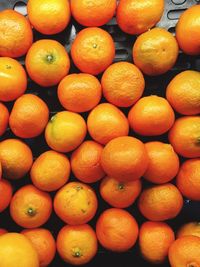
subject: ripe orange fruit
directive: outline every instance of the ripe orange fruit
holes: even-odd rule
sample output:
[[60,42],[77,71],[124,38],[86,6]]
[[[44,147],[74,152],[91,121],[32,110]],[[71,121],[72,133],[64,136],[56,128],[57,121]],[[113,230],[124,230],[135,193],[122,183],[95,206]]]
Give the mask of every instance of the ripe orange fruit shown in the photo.
[[68,74],[70,67],[70,60],[66,50],[60,43],[54,40],[44,39],[46,40],[40,40],[34,43],[29,50],[26,57],[25,61],[25,65],[28,73],[31,79],[35,82],[41,86],[46,87],[56,85]]
[[169,227],[166,223],[160,222],[154,222],[148,221],[144,223],[143,223],[140,229],[139,236],[139,244],[141,253],[144,258],[148,261],[153,264],[160,264],[164,262],[168,255],[168,251],[170,246],[174,241],[175,240],[175,236],[173,231],[170,226]]
[[72,59],[77,68],[81,70],[81,72],[87,73],[91,74],[96,75],[102,72],[112,63],[115,56],[115,47],[113,39],[109,33],[99,28],[95,27],[87,28],[80,31],[77,35],[71,47],[71,53]]
[[0,212],[4,211],[9,205],[12,197],[12,190],[13,192],[11,184],[6,180],[5,179],[1,179],[0,182]]
[[28,230],[28,229],[22,231],[21,233],[26,237],[27,237],[32,244],[36,251],[37,251],[39,259],[39,263],[40,267],[45,267],[49,265],[53,260],[55,256],[56,250],[56,244],[54,238],[49,230],[41,228],[35,228],[37,229],[32,229]]
[[171,246],[170,245],[169,253],[168,257],[169,257],[170,266],[173,267],[185,266],[190,267],[196,267],[200,266],[200,256],[199,258],[200,252],[200,238],[195,236],[186,236],[181,238],[180,238],[173,242]]
[[[178,23],[176,27],[176,37],[180,47],[183,51],[185,53],[191,55],[199,55],[200,53],[200,20],[199,22],[200,6],[198,5],[194,5],[187,10],[183,12],[179,19]],[[187,39],[186,36],[190,36]]]
[[92,109],[100,102],[102,93],[101,85],[97,78],[96,77],[89,74],[79,73],[81,74],[71,74],[65,77],[60,83],[58,87],[58,97],[61,104],[64,108],[70,111],[77,112],[86,112]]
[[52,203],[50,195],[47,193],[39,190],[35,187],[32,185],[27,185],[22,187],[14,194],[14,195],[11,201],[10,208],[10,214],[13,220],[19,225],[25,228],[34,228],[39,227],[45,223],[46,223],[50,216],[52,211]]
[[117,21],[120,28],[125,32],[131,34],[140,34],[147,31],[148,30],[157,24],[161,18],[164,10],[164,0],[152,0],[148,1],[144,0],[136,1],[138,0],[121,0],[119,3],[117,10]]
[[166,97],[169,102],[176,111],[184,115],[196,115],[200,114],[200,94],[199,90],[200,84],[200,73],[197,71],[188,70],[180,73],[173,78],[169,84],[166,91]]
[[113,207],[118,208],[124,208],[128,207],[133,204],[140,193],[142,188],[142,184],[140,180],[138,180],[127,182],[121,182],[111,177],[107,176],[102,180],[102,181],[100,185],[100,192],[101,196],[107,203]]
[[25,55],[30,47],[33,41],[33,35],[30,23],[28,21],[24,16],[14,10],[8,9],[0,12],[0,56],[11,57],[16,58]]
[[129,126],[128,121],[126,117],[121,110],[114,106],[114,105],[107,103],[101,103],[91,111],[88,117],[87,122],[88,129],[89,133],[94,140],[102,144],[106,144],[111,140],[115,138],[120,136],[124,136],[128,135],[129,130]]
[[107,68],[102,77],[101,81],[104,97],[111,103],[117,106],[122,107],[128,107],[132,105],[142,96],[144,89],[145,85],[145,81],[143,75],[139,69],[134,65],[130,63],[126,62],[119,62],[113,64]]
[[29,240],[22,234],[16,233],[9,233],[2,235],[0,238],[0,251],[1,267],[10,267],[17,266],[17,265],[21,267],[39,267],[39,263],[38,256],[36,251]]
[[54,209],[59,218],[60,218],[65,222],[68,224],[73,225],[77,225],[86,223],[90,221],[94,216],[97,210],[97,204],[98,206],[96,195],[92,188],[89,186],[79,182],[71,182],[61,188],[56,194],[54,200]]
[[90,1],[80,0],[73,0],[75,1],[71,1],[71,8],[72,14],[76,21],[79,23],[84,26],[101,26],[105,24],[110,21],[113,17],[114,16],[117,5],[117,1],[115,0],[94,0]]
[[198,116],[188,116],[177,119],[175,122],[169,133],[169,137],[168,135],[169,140],[173,147],[176,152],[182,156],[188,158],[193,158],[200,157],[200,117]]
[[26,144],[21,141],[17,139],[7,139],[1,142],[0,143],[0,159],[2,167],[3,172],[3,176],[8,179],[13,179],[11,180],[19,179],[23,177],[27,174],[31,167],[33,162],[33,158],[31,150]]
[[178,188],[183,195],[188,198],[192,200],[200,201],[200,158],[195,158],[197,159],[186,160],[182,165],[177,176],[176,183]]
[[152,96],[147,96],[142,98],[133,106],[129,112],[128,118],[130,125],[131,128],[137,133],[141,135],[148,136],[155,136],[160,135],[165,133],[171,128],[174,123],[175,119],[175,115],[173,110],[167,100],[161,97],[154,95],[150,95]]
[[153,183],[159,184],[166,183],[172,180],[177,174],[179,170],[179,158],[177,154],[174,151],[173,147],[169,144],[164,143],[156,141],[152,141],[154,142],[147,142],[145,145],[149,159],[149,162],[148,167],[144,175],[143,175],[145,179]]
[[155,28],[140,35],[134,44],[133,49],[133,58],[135,65],[141,69],[145,74],[152,76],[160,75],[167,72],[173,67],[176,62],[178,55],[179,50],[178,45],[176,40],[172,34],[166,30],[161,28]]
[[145,172],[147,168],[148,164],[148,157],[147,152],[143,143],[138,139],[128,136],[123,137],[119,137],[112,140],[107,144],[103,150],[101,160],[101,164],[103,168],[107,175],[112,177],[122,182],[126,182],[136,180],[140,178]]
[[38,189],[49,192],[58,190],[60,188],[68,181],[70,174],[70,164],[68,158],[63,154],[51,150],[43,153],[36,159],[32,166],[30,174],[33,183]]
[[6,57],[0,57],[0,85],[1,83],[0,92],[0,101],[5,101],[5,102],[14,100],[21,96],[25,91],[27,87],[27,78],[26,73],[24,69],[20,63],[14,59]]
[[178,215],[182,208],[183,204],[183,200],[182,196],[180,192],[173,184],[168,183],[166,184],[153,186],[143,191],[140,196],[138,205],[139,209],[143,216],[147,218],[148,220],[157,221],[162,221],[174,218]]
[[82,225],[72,226],[68,225],[64,226],[60,231],[57,238],[57,249],[59,254],[64,261],[70,264],[75,265],[80,265],[85,264],[92,260],[92,258],[96,255],[98,247],[98,245],[96,235],[94,231],[90,225],[84,224]]
[[70,20],[71,15],[69,1],[63,0],[29,0],[27,6],[28,17],[31,23],[35,29],[43,34],[51,35],[56,34],[64,30],[67,26]]
[[122,209],[112,208],[113,209],[108,209],[103,212],[100,216],[97,222],[96,227],[96,231],[97,237],[101,245],[107,249],[116,252],[124,252],[128,250],[132,247],[133,247],[136,242],[138,235],[138,225],[136,221],[132,215],[126,211]]
[[49,110],[46,104],[42,99],[35,95],[31,94],[25,94],[17,99],[12,109],[9,120],[9,124],[11,129],[16,136],[23,138],[32,138],[37,136],[41,134],[44,130],[48,122],[49,116]]
[[179,238],[186,236],[192,236],[190,235],[200,237],[200,223],[198,222],[190,222],[188,223],[187,223],[182,226],[179,229],[177,233],[176,237]]
[[2,177],[2,166],[0,161],[0,181]]
[[6,106],[0,102],[0,123],[1,121],[0,126],[0,136],[2,136],[5,132],[7,128],[9,120],[9,112]]
[[6,230],[6,229],[0,228],[0,236],[4,235],[5,234],[9,232]]
[[87,131],[87,127],[85,122],[83,118],[78,114],[72,112],[66,111],[62,111],[64,112],[59,112],[53,116],[47,125],[45,132],[45,135],[46,141],[50,148],[59,152],[68,152],[73,150],[77,148],[83,141],[86,135]]
[[101,166],[100,161],[103,148],[101,145],[93,141],[88,140],[84,142],[72,153],[71,162],[72,171],[74,174],[76,178],[85,183],[93,183],[99,180],[105,176],[105,174]]

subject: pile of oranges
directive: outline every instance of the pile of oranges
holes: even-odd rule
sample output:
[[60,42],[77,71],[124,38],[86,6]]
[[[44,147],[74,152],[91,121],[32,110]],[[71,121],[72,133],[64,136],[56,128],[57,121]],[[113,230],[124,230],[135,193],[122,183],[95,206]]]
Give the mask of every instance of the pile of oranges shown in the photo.
[[[9,225],[10,219],[21,228],[20,233],[8,233],[6,229],[0,228],[0,267],[7,267],[45,267],[51,264],[57,251],[62,260],[73,265],[86,264],[94,258],[98,249],[98,243],[105,249],[118,253],[127,251],[136,245],[137,239],[142,257],[151,264],[162,264],[168,259],[171,267],[200,267],[200,227],[198,222],[191,222],[182,226],[175,235],[174,231],[166,221],[175,218],[182,211],[184,198],[200,202],[200,73],[195,70],[183,71],[174,76],[166,88],[165,97],[149,94],[144,82],[147,76],[156,76],[166,73],[175,65],[180,50],[191,56],[200,56],[200,5],[195,5],[183,12],[177,24],[175,36],[166,30],[155,26],[162,17],[165,7],[165,0],[122,0],[118,1],[114,0],[29,0],[27,6],[27,18],[13,10],[4,10],[0,12],[0,186],[0,212]],[[137,39],[133,45],[133,62],[114,62],[115,54],[115,44],[110,34],[100,27],[109,22],[115,15],[119,27],[124,34],[137,35]],[[78,23],[84,27],[76,36],[71,46],[70,56],[62,44],[50,37],[63,32],[69,25],[71,17]],[[57,102],[63,109],[52,115],[51,104],[31,92],[29,80],[42,91],[42,96],[46,94],[46,88],[57,86]],[[53,235],[54,229],[43,228],[52,215],[64,223],[57,236]],[[33,150],[44,151],[36,158],[29,144],[35,139],[45,139],[48,149],[36,146]],[[104,200],[108,207],[98,216],[95,230],[89,223],[96,215],[99,207]],[[146,221],[141,226],[129,211],[136,209],[134,203],[137,203],[138,210]],[[25,67],[19,63],[18,58],[25,56]],[[42,34],[43,38],[35,41],[35,32]],[[79,71],[71,73],[72,62]],[[162,142],[163,135],[168,136],[168,142]],[[12,134],[12,138],[8,137],[8,126]],[[9,209],[10,216],[3,212]]]

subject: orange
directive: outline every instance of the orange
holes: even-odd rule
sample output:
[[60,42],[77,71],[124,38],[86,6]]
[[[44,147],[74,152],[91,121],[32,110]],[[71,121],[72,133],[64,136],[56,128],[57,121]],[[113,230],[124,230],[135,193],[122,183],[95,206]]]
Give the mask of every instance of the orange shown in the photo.
[[101,164],[103,168],[107,175],[113,177],[121,182],[125,182],[132,181],[139,179],[145,172],[147,168],[148,164],[148,157],[147,152],[143,143],[138,139],[128,136],[123,137],[119,137],[112,140],[104,147],[102,154],[101,160]]
[[148,261],[153,264],[160,264],[164,262],[168,255],[168,252],[170,245],[174,242],[175,238],[173,230],[166,223],[160,222],[154,222],[148,221],[144,223],[143,223],[140,229],[139,236],[139,244],[141,253],[144,258]]
[[190,235],[200,237],[200,223],[198,222],[190,222],[188,223],[187,223],[182,226],[179,229],[176,236],[178,237],[176,238],[180,238],[184,236],[192,236]]
[[117,11],[117,22],[120,28],[125,32],[131,34],[140,34],[147,31],[148,30],[157,24],[161,18],[164,10],[164,0],[152,0],[148,1],[144,0],[136,1],[138,0],[121,0],[119,3]]
[[191,267],[196,267],[200,266],[200,256],[199,258],[200,252],[200,238],[195,236],[187,236],[177,239],[175,242],[174,241],[170,247],[169,252],[169,260],[171,267],[178,267],[182,266]]
[[0,126],[0,136],[2,136],[5,132],[7,128],[9,120],[9,112],[6,106],[0,102],[0,123],[1,121]]
[[2,177],[2,166],[0,161],[0,181]]
[[153,186],[144,190],[141,194],[139,200],[138,206],[140,211],[144,217],[145,217],[149,220],[156,221],[162,221],[174,218],[178,215],[182,208],[183,204],[183,200],[182,196],[180,192],[173,184],[168,183],[166,184]]
[[66,111],[62,111],[64,112],[59,112],[53,116],[47,125],[45,132],[45,137],[46,141],[50,148],[59,152],[68,152],[73,150],[77,148],[83,141],[86,135],[87,131],[87,127],[85,122],[83,118],[78,114],[72,112]]
[[44,130],[48,122],[49,116],[49,110],[46,104],[42,99],[35,95],[31,94],[25,94],[17,99],[15,102],[10,115],[9,122],[10,127],[14,134],[19,137],[24,138],[32,138],[37,136],[41,134]]
[[128,118],[130,125],[131,128],[137,133],[141,135],[148,136],[155,136],[160,135],[165,133],[171,128],[174,123],[175,119],[175,115],[173,110],[167,100],[161,97],[154,95],[150,95],[152,96],[147,96],[140,99],[131,109],[129,113]]
[[3,172],[3,176],[8,179],[13,179],[11,180],[19,179],[23,177],[27,174],[31,167],[33,162],[33,158],[31,150],[25,143],[17,139],[7,139],[1,142],[0,143],[0,159],[2,167]]
[[51,150],[43,153],[36,159],[32,166],[30,174],[33,183],[38,189],[49,192],[58,190],[60,188],[68,181],[70,174],[70,164],[68,158],[63,154]]
[[193,158],[200,157],[200,117],[198,116],[188,116],[177,119],[175,122],[169,133],[169,137],[168,135],[169,140],[173,147],[176,152],[182,156],[188,158]]
[[172,34],[166,30],[161,28],[155,28],[140,35],[134,44],[133,49],[133,58],[135,65],[139,68],[146,74],[152,76],[160,75],[168,71],[175,65],[178,55],[179,50],[178,45],[176,40]]
[[118,208],[124,208],[128,207],[133,204],[140,193],[142,188],[142,184],[140,180],[138,180],[127,182],[121,182],[111,177],[107,176],[102,180],[102,181],[100,185],[100,192],[101,196],[107,203],[113,207]]
[[85,26],[93,26],[93,27],[97,26],[101,26],[105,24],[110,21],[113,17],[115,13],[117,5],[117,1],[115,0],[92,0],[88,1],[82,0],[73,0],[75,1],[71,1],[71,8],[72,14],[76,21],[82,25]]
[[55,256],[56,250],[56,244],[54,239],[50,231],[42,228],[35,228],[37,229],[24,230],[21,232],[24,236],[28,238],[37,252],[38,254],[40,267],[45,267],[49,265],[53,260]]
[[27,86],[27,78],[26,73],[24,69],[20,63],[14,59],[7,57],[0,57],[0,85],[1,83],[0,92],[0,101],[6,101],[4,102],[12,101],[16,99],[22,95],[26,90]]
[[12,192],[13,190],[11,185],[7,180],[3,179],[1,179],[0,182],[0,212],[4,211],[9,205],[12,197]]
[[33,41],[33,35],[30,23],[28,21],[24,16],[14,10],[8,9],[0,12],[0,56],[11,57],[15,58],[20,57],[26,54],[31,45]]
[[152,141],[154,142],[149,142],[145,144],[149,159],[149,162],[148,167],[144,175],[143,175],[145,179],[153,183],[160,184],[166,183],[172,180],[177,174],[179,170],[179,158],[177,154],[174,151],[173,147],[169,144],[164,143],[156,141]]
[[[185,53],[191,55],[199,55],[200,53],[200,22],[199,18],[200,10],[200,6],[198,5],[194,5],[187,10],[183,12],[183,13],[180,17],[178,23],[176,27],[176,37],[180,47],[183,51]],[[190,36],[187,39],[186,36]]]
[[41,86],[46,87],[56,85],[68,74],[70,67],[70,60],[65,47],[55,40],[46,39],[37,41],[32,45],[27,54],[25,61],[25,65],[28,73],[31,79],[35,82]]
[[52,210],[52,203],[50,195],[47,193],[39,190],[35,187],[32,185],[27,185],[22,187],[14,194],[14,195],[11,201],[10,208],[10,214],[12,218],[16,223],[22,227],[27,228],[35,228],[40,226],[47,222],[51,214]]
[[9,232],[6,230],[6,229],[0,228],[0,236],[4,235],[5,234]]
[[89,74],[79,73],[81,74],[71,74],[65,77],[60,83],[58,87],[58,97],[61,104],[64,108],[70,111],[77,112],[84,112],[88,111],[92,109],[100,102],[102,93],[101,85],[97,78],[96,77]]
[[94,216],[97,210],[97,198],[95,193],[91,187],[85,184],[78,182],[71,182],[61,188],[56,194],[54,200],[54,209],[59,218],[60,218],[65,222],[68,224],[73,225],[77,225],[86,223],[90,221]]
[[101,82],[104,96],[107,100],[109,102],[117,106],[122,107],[128,107],[132,105],[142,96],[144,89],[145,85],[145,81],[143,75],[139,69],[134,65],[130,63],[126,62],[119,62],[113,64],[107,68],[102,77]]
[[[95,75],[99,74],[105,70],[113,61],[115,56],[115,47],[114,42],[110,34],[100,28],[94,27],[86,28],[80,31],[77,35],[71,47],[71,53],[72,59],[77,68],[82,72],[91,74]],[[102,15],[102,13],[99,14]]]
[[28,16],[29,19],[31,24],[32,24],[35,29],[43,34],[52,35],[52,34],[56,34],[64,30],[67,26],[70,20],[71,15],[69,1],[63,0],[28,0],[27,8]]
[[103,212],[100,216],[97,221],[96,227],[96,231],[97,237],[101,245],[105,248],[112,251],[117,252],[124,252],[128,250],[132,247],[134,246],[138,237],[138,225],[136,221],[132,215],[126,211],[121,209],[113,208],[112,209],[108,209]]
[[39,267],[39,263],[38,256],[36,251],[29,240],[23,235],[18,233],[7,233],[0,237],[0,251],[1,267],[10,267],[17,266],[17,265],[21,267]]
[[124,136],[128,135],[129,130],[129,126],[128,121],[126,117],[121,110],[114,106],[114,105],[107,103],[101,103],[91,111],[88,117],[87,122],[88,129],[89,133],[94,140],[102,144],[106,144],[111,140],[115,138],[120,136]]
[[177,176],[176,182],[177,186],[180,191],[185,197],[190,199],[193,200],[200,201],[200,158],[195,158],[197,159],[193,159],[187,160],[185,161],[180,168],[179,172]]
[[64,226],[60,231],[57,238],[57,250],[62,259],[66,262],[73,265],[82,265],[87,263],[92,260],[92,258],[96,255],[98,247],[96,235],[93,229],[89,225],[85,224],[81,225],[73,226],[68,225]]
[[93,141],[84,141],[73,153],[71,159],[71,163],[72,171],[76,178],[85,183],[91,183],[95,182],[99,180],[105,176],[105,174],[101,166],[100,161],[103,148],[101,145]]
[[200,73],[197,71],[188,70],[180,73],[173,78],[169,84],[166,91],[166,97],[169,102],[174,109],[178,112],[184,115],[196,115],[200,114],[200,93],[199,89],[200,85]]

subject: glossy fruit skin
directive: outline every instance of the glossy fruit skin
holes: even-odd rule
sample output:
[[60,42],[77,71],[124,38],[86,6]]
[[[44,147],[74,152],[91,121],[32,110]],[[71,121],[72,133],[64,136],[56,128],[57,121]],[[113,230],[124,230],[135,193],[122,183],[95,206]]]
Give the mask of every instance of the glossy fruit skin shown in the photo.
[[6,106],[0,102],[0,123],[1,121],[0,128],[0,136],[2,136],[5,132],[7,128],[9,120],[9,112]]
[[200,237],[200,226],[199,222],[195,221],[196,222],[190,222],[183,225],[179,228],[177,233],[176,235],[177,239],[185,236],[195,236]]
[[13,190],[11,185],[10,182],[4,179],[0,179],[0,212],[2,212],[8,207],[10,203],[12,198]]

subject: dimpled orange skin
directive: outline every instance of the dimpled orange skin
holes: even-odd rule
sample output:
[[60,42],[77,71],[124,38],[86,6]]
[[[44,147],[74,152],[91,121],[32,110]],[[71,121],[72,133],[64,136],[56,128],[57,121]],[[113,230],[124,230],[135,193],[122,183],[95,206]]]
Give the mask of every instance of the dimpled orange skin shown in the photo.
[[161,142],[153,141],[151,142],[147,142],[145,145],[148,154],[149,160],[149,164],[147,169],[143,177],[147,180],[153,183],[159,184],[166,183],[172,180],[177,174],[179,170],[179,158],[170,144],[163,143]]
[[44,34],[49,35],[57,34],[65,29],[69,23],[71,15],[69,1],[67,0],[29,0],[27,6],[28,17],[30,21],[30,22],[36,30]]
[[190,235],[200,237],[200,223],[196,221],[194,222],[190,222],[185,224],[180,227],[176,235],[176,237],[177,239],[182,237],[185,236],[192,236]]
[[132,105],[142,96],[145,86],[145,81],[143,75],[139,69],[134,65],[128,62],[117,62],[108,67],[104,73],[101,80],[102,87],[104,96],[107,100],[109,102],[117,106],[122,107],[128,107]]
[[6,106],[0,102],[0,123],[1,121],[0,126],[0,136],[2,136],[5,132],[8,125],[9,119],[9,112]]
[[96,229],[97,238],[102,246],[107,249],[116,252],[124,252],[130,249],[135,244],[138,237],[138,225],[134,217],[130,213],[125,210],[115,208],[111,208],[104,211],[97,220]]
[[100,192],[101,196],[107,203],[113,207],[118,208],[124,208],[128,207],[134,203],[136,199],[139,195],[142,189],[142,184],[140,179],[135,181],[127,182],[121,182],[111,177],[107,176],[102,180],[102,181],[100,185]]
[[166,30],[161,28],[155,28],[140,35],[134,44],[133,49],[133,60],[135,65],[144,73],[150,76],[155,76],[163,74],[170,70],[175,64],[177,59],[179,50],[178,45],[176,40],[172,34]]
[[110,34],[100,28],[94,27],[86,28],[80,31],[77,35],[71,47],[71,53],[72,59],[77,68],[82,72],[91,74],[95,75],[99,74],[105,70],[113,61],[115,56],[115,47],[114,42]]
[[76,178],[85,183],[92,183],[96,182],[105,176],[105,174],[102,168],[100,163],[101,155],[103,150],[103,146],[93,141],[88,140],[82,143],[72,154],[71,159],[71,163],[72,171],[74,174]]
[[11,57],[16,58],[25,55],[32,44],[33,40],[33,35],[30,23],[28,21],[24,16],[14,10],[8,9],[0,12],[0,56]]
[[158,23],[161,18],[164,10],[164,0],[139,0],[141,1],[133,0],[121,0],[118,5],[116,19],[117,17],[117,22],[120,28],[125,32],[131,34],[140,34],[147,31]]
[[174,218],[178,215],[182,208],[183,204],[183,198],[180,192],[173,184],[168,183],[166,184],[153,186],[149,188],[144,190],[140,195],[138,205],[139,209],[143,216],[149,220],[154,221],[163,221]]
[[35,95],[31,94],[25,94],[17,99],[15,102],[10,115],[9,122],[10,127],[14,134],[19,137],[24,138],[32,138],[37,136],[41,134],[44,130],[48,122],[49,116],[49,111],[48,107],[44,101],[40,98]]
[[5,234],[9,232],[6,230],[6,229],[0,228],[0,236],[4,235]]
[[156,222],[146,221],[148,222],[143,223],[141,227],[140,226],[139,239],[139,244],[141,253],[144,258],[149,262],[153,264],[160,264],[164,262],[168,255],[168,251],[170,246],[174,241],[175,240],[175,236],[173,231],[172,228],[165,223],[161,222]]
[[147,96],[142,98],[133,106],[129,112],[128,117],[129,123],[131,128],[137,133],[141,135],[148,136],[155,136],[163,134],[169,130],[173,125],[175,120],[175,116],[174,112],[172,108],[166,99],[155,95],[150,95],[152,96]]
[[23,177],[27,174],[31,167],[33,162],[33,157],[31,149],[23,142],[17,139],[7,139],[1,142],[0,143],[0,159],[2,167],[3,172],[3,176],[8,179],[13,179],[11,180],[19,179]]
[[55,40],[46,39],[44,40],[40,40],[35,42],[31,47],[26,55],[25,64],[27,71],[31,79],[41,86],[46,87],[57,85],[68,73],[70,68],[70,60],[65,47]]
[[175,122],[169,133],[168,138],[174,149],[178,154],[184,157],[189,158],[195,158],[200,157],[200,117],[198,116],[186,116],[184,117],[178,118]]
[[117,1],[115,0],[94,0],[90,1],[84,0],[73,0],[75,1],[71,1],[71,8],[72,14],[76,21],[78,21],[81,25],[86,26],[91,26],[95,27],[104,25],[105,24],[110,21],[113,17],[114,16],[117,5]]
[[57,92],[59,100],[62,106],[67,110],[75,112],[86,112],[92,109],[100,102],[102,94],[101,84],[100,83],[96,77],[89,74],[80,73],[78,74],[71,74],[65,77],[60,83],[58,87],[58,91]]
[[9,205],[12,197],[13,190],[11,185],[7,180],[3,179],[1,179],[0,182],[0,212],[4,211]]
[[109,103],[102,103],[97,106],[90,112],[87,120],[87,124],[89,133],[94,140],[104,145],[106,144],[113,139],[120,136],[127,136],[129,132],[129,126],[128,121],[126,117],[122,111],[113,105]]
[[14,222],[15,222],[22,227],[27,228],[34,228],[39,227],[48,221],[49,218],[52,212],[52,201],[50,195],[47,193],[39,190],[35,187],[32,185],[27,185],[22,187],[21,187],[14,195],[11,201],[10,206],[10,214]]
[[68,224],[73,225],[78,225],[86,223],[90,221],[94,216],[97,210],[98,203],[97,198],[95,193],[91,187],[85,184],[78,182],[71,182],[61,188],[56,194],[54,200],[54,209],[59,218]]
[[24,69],[20,63],[14,59],[7,57],[0,57],[0,85],[1,83],[0,92],[0,101],[9,102],[7,101],[12,101],[16,99],[22,95],[26,90],[27,86],[27,78],[26,73]]
[[67,225],[62,228],[59,233],[57,239],[57,250],[61,258],[66,262],[73,265],[82,265],[87,263],[92,260],[92,258],[96,255],[98,247],[98,244],[96,235],[94,231],[91,226],[87,224],[82,224],[84,225],[79,225],[73,226]]
[[[200,20],[199,16],[200,12],[200,6],[198,5],[194,5],[182,13],[177,24],[176,29],[176,37],[180,47],[183,51],[185,53],[191,55],[199,55],[200,53]],[[189,39],[184,37],[189,36]]]
[[148,157],[147,152],[143,143],[138,139],[128,136],[123,137],[119,137],[112,140],[104,147],[101,158],[101,164],[103,168],[107,175],[112,177],[122,182],[134,181],[140,178],[145,172],[147,168],[149,160]]

